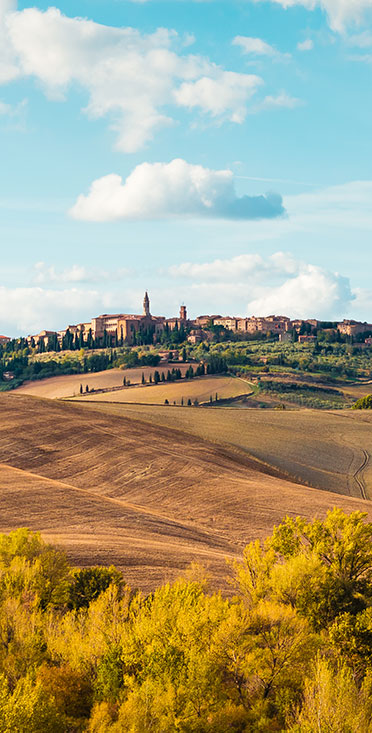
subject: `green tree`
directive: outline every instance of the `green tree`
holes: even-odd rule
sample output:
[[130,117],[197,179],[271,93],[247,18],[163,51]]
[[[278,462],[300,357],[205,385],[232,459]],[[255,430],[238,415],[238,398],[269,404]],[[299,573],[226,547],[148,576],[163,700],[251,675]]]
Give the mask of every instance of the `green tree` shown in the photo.
[[68,590],[68,604],[69,608],[76,609],[85,608],[113,583],[122,589],[123,585],[123,575],[112,566],[108,567],[110,568],[97,566],[75,570],[72,575]]

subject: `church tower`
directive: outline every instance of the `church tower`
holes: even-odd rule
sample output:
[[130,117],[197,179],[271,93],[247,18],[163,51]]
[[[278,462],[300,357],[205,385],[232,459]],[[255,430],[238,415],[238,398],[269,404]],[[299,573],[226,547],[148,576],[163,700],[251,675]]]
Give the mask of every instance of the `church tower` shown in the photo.
[[180,308],[180,320],[182,321],[186,321],[187,319],[187,310],[185,305],[182,305]]
[[143,315],[146,317],[150,317],[150,304],[149,297],[147,292],[146,290],[143,302]]

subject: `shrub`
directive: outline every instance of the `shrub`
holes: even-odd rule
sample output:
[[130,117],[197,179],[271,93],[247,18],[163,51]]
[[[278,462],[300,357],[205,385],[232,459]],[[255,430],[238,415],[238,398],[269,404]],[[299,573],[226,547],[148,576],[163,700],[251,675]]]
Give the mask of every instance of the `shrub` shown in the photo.
[[369,395],[364,397],[360,399],[354,404],[352,409],[372,409],[372,396],[371,394]]

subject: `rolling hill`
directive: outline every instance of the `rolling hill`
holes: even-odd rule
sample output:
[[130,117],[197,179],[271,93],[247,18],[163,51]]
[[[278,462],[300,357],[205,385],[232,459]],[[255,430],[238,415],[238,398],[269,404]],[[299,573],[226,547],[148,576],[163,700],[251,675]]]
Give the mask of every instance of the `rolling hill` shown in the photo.
[[[278,469],[275,476],[265,473],[265,466],[231,447],[208,442],[178,429],[149,423],[132,415],[112,414],[96,406],[43,400],[16,394],[1,394],[0,399],[0,482],[2,493],[1,532],[20,526],[41,530],[44,536],[65,546],[72,561],[80,565],[114,563],[123,569],[126,579],[134,586],[149,590],[165,579],[171,579],[194,560],[208,565],[217,585],[223,585],[226,572],[224,557],[239,556],[244,545],[252,539],[266,536],[285,515],[323,516],[329,507],[341,506],[348,510],[369,508],[369,502],[316,490],[288,481]],[[190,417],[199,413],[197,409],[189,408]]]
[[90,393],[75,397],[76,400],[99,402],[156,404],[164,404],[166,399],[171,404],[175,403],[180,405],[182,399],[185,406],[189,398],[193,404],[195,398],[200,403],[208,403],[211,397],[214,402],[217,394],[219,400],[234,398],[251,392],[251,386],[246,380],[234,377],[218,375],[212,375],[173,382],[161,382],[156,385],[149,385],[134,387],[116,391],[102,392],[98,394]]
[[155,424],[182,431],[244,455],[249,455],[263,471],[312,487],[356,497],[365,498],[372,496],[372,467],[370,459],[372,452],[372,415],[367,411],[338,410],[332,411],[304,410],[282,411],[255,409],[238,409],[226,407],[207,407],[199,408],[164,406],[106,404],[97,402],[90,407],[112,415],[129,416]]
[[[22,386],[18,387],[16,391],[19,394],[25,394],[43,398],[54,399],[61,399],[80,395],[80,386],[81,384],[85,392],[86,385],[91,389],[99,390],[104,389],[113,389],[122,387],[124,377],[129,378],[132,385],[141,384],[142,374],[144,374],[147,381],[152,374],[154,374],[155,368],[166,373],[168,369],[172,369],[175,365],[174,363],[162,363],[157,367],[143,367],[124,369],[116,368],[98,372],[91,372],[80,374],[72,374],[25,382]],[[176,365],[184,375],[190,364],[177,363]]]

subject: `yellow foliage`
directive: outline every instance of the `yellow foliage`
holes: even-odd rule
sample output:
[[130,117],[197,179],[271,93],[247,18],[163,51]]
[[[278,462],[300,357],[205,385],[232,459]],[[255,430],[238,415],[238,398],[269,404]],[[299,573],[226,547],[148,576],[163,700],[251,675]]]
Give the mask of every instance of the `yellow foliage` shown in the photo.
[[297,713],[296,720],[288,729],[292,733],[362,733],[370,733],[372,729],[372,716],[365,698],[363,689],[358,689],[351,671],[344,666],[335,671],[331,667],[324,659],[318,658],[315,667],[314,674],[306,681],[302,704]]

